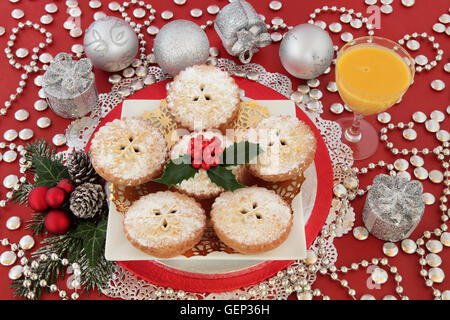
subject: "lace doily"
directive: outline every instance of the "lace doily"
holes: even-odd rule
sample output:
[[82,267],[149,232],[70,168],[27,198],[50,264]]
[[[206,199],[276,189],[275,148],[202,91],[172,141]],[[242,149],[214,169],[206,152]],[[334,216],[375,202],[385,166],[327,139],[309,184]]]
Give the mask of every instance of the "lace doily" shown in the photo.
[[[305,269],[305,261],[298,260],[285,270],[281,271],[275,276],[256,285],[228,292],[218,293],[190,293],[157,286],[140,279],[131,273],[118,266],[116,271],[112,276],[108,286],[101,292],[110,297],[130,300],[137,299],[227,299],[249,298],[260,299],[286,299],[293,292],[286,289],[287,275],[291,280],[301,276],[299,270]],[[111,92],[99,95],[98,103],[90,116],[73,121],[66,130],[68,149],[62,154],[65,156],[74,150],[84,149],[92,134],[102,119],[125,98],[135,92],[131,85],[136,78],[123,79],[120,83],[113,86]],[[353,162],[351,149],[340,141],[341,129],[336,122],[322,119],[320,115],[322,111],[321,107],[314,111],[307,110],[306,105],[300,104],[298,105],[315,124],[319,130],[328,148],[333,168],[334,180],[339,180],[343,178],[343,168],[351,166]],[[261,84],[272,89],[289,98],[292,92],[292,83],[287,76],[277,73],[269,73],[260,65],[256,64],[238,65],[230,59],[219,59],[217,66],[232,75],[248,77],[255,80]],[[328,238],[324,246],[326,252],[321,259],[328,259],[333,265],[337,259],[337,251],[333,243],[333,238]],[[350,230],[354,220],[353,210],[349,210],[345,220],[345,229],[337,231],[337,236],[341,236]],[[154,75],[157,82],[165,80],[167,76],[157,67],[148,67],[148,74]],[[339,210],[339,204],[333,202],[327,222],[332,221]],[[311,286],[317,277],[315,272],[308,272],[305,281]],[[309,249],[317,253],[318,244],[316,239]]]

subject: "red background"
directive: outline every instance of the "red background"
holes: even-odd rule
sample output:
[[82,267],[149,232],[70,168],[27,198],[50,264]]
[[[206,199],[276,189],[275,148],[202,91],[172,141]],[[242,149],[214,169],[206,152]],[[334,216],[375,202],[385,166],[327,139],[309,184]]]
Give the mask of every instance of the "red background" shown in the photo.
[[[414,83],[400,102],[389,111],[393,117],[393,123],[411,121],[411,115],[419,109],[427,114],[434,110],[444,111],[450,101],[447,89],[438,93],[430,89],[430,82],[435,79],[441,79],[448,82],[448,75],[443,69],[443,65],[449,61],[448,51],[450,47],[446,34],[437,34],[432,31],[432,25],[437,22],[440,15],[448,12],[448,0],[436,0],[431,2],[418,0],[412,8],[405,8],[398,0],[393,3],[394,13],[387,15],[381,14],[381,30],[376,30],[375,34],[397,40],[407,33],[424,32],[434,35],[444,52],[443,60],[431,71],[417,74]],[[28,83],[25,91],[10,108],[6,117],[0,119],[1,133],[9,129],[33,128],[35,135],[34,139],[46,138],[49,142],[55,133],[63,133],[70,122],[53,114],[50,109],[40,113],[33,109],[33,104],[37,97],[38,88],[32,83],[33,77]],[[367,6],[362,0],[354,1],[304,1],[284,0],[282,9],[277,12],[268,9],[269,0],[250,1],[258,12],[266,16],[266,22],[277,16],[282,17],[288,25],[295,25],[306,22],[315,8],[324,5],[352,8],[365,14]],[[154,24],[161,28],[166,22],[160,18],[161,11],[168,9],[174,12],[174,19],[189,19],[201,24],[214,17],[206,12],[207,5],[214,4],[224,7],[229,1],[197,0],[188,0],[184,6],[177,6],[171,1],[154,0],[149,1],[157,11]],[[432,291],[425,286],[423,278],[419,274],[418,256],[400,253],[395,257],[389,259],[391,264],[396,265],[403,278],[404,294],[413,299],[433,299]],[[383,243],[373,237],[361,242],[354,239],[352,235],[347,235],[334,241],[338,250],[338,259],[336,266],[346,265],[366,259],[384,256],[381,250]],[[53,1],[23,0],[15,4],[2,0],[0,6],[0,24],[6,28],[6,34],[0,37],[0,46],[5,49],[11,28],[15,27],[18,21],[12,18],[10,13],[15,8],[21,8],[26,14],[20,21],[30,20],[36,22],[45,14],[44,5]],[[47,48],[53,56],[60,52],[70,52],[71,46],[76,43],[82,43],[82,37],[74,40],[62,26],[67,17],[65,1],[55,0],[59,8],[58,12],[52,15],[55,20],[44,28],[53,33],[54,43]],[[379,289],[368,289],[366,282],[369,275],[363,270],[350,272],[344,278],[348,280],[351,287],[356,289],[358,298],[365,293],[370,293],[378,299],[387,294],[394,294],[395,284],[392,277]],[[1,238],[5,237],[16,243],[26,232],[23,226],[17,231],[9,231],[4,227],[7,218],[13,215],[19,215],[24,222],[30,218],[31,210],[17,205],[8,205],[0,210],[0,222]],[[0,101],[5,101],[18,85],[21,73],[9,65],[3,51],[0,55],[1,76],[0,81]],[[274,43],[258,52],[251,61],[264,66],[267,71],[287,74],[278,57],[279,44]],[[433,134],[426,132],[420,124],[415,126],[420,138],[413,142],[407,142],[401,138],[400,131],[393,132],[391,140],[400,148],[427,147],[432,150],[438,144]],[[421,235],[423,231],[436,229],[441,223],[440,218],[439,201],[427,207],[421,223],[412,235],[413,240]],[[332,103],[341,101],[337,93],[328,93],[323,85],[334,80],[333,69],[330,74],[319,77],[321,84],[320,88],[325,94],[322,100],[325,111],[322,117],[333,120],[351,114],[334,115],[326,110]],[[348,299],[347,291],[328,278],[319,275],[314,285],[333,299]],[[88,1],[79,1],[83,13],[81,17],[82,28],[86,29],[93,20],[93,13],[99,10],[111,15],[119,16],[117,12],[113,13],[107,8],[108,0],[102,0],[103,6],[96,10],[89,8]],[[14,49],[21,47],[31,48],[41,40],[34,31],[27,29],[19,34]],[[17,299],[9,287],[10,281],[7,275],[9,268],[0,266],[0,299]],[[368,160],[356,162],[357,167],[365,166],[370,162],[377,162],[382,159],[392,163],[395,159],[381,144],[376,154]],[[96,84],[100,93],[109,92],[110,86],[107,80],[109,74],[96,69]],[[213,28],[206,29],[211,45],[220,48],[220,57],[230,58],[223,48],[218,37]],[[12,164],[2,163],[0,167],[1,179],[10,173],[19,174],[17,161]],[[14,112],[20,108],[24,108],[30,111],[31,117],[23,123],[13,120]],[[442,185],[435,185],[430,182],[424,182],[425,192],[431,192],[438,200],[442,193]],[[435,54],[427,41],[421,41],[421,49],[413,55],[424,54],[432,60]],[[48,115],[52,120],[52,125],[47,129],[40,129],[35,125],[37,118]],[[356,215],[355,226],[362,225],[360,214],[364,199],[353,201]],[[425,158],[426,162],[425,167],[429,170],[441,168],[439,162],[431,154]],[[386,172],[379,170],[375,170],[360,179],[362,186],[369,185],[376,174]],[[338,21],[338,15],[326,13],[319,16],[316,20],[323,20],[327,22]],[[443,271],[450,271],[447,249],[441,254]],[[204,12],[202,17],[195,19],[189,16],[189,11],[193,8],[200,8]],[[363,28],[358,31],[345,24],[344,29],[350,31],[355,37],[365,35]],[[331,35],[334,43],[342,47],[343,43],[338,35]],[[366,118],[378,128],[381,128],[374,115]],[[149,53],[154,37],[146,35],[148,51]],[[449,289],[446,281],[435,286],[442,290]],[[0,185],[0,196],[4,199],[7,190]],[[450,127],[447,119],[440,127],[449,131]],[[303,81],[290,77],[293,82],[294,88]],[[100,298],[94,292],[89,298],[94,299]],[[57,297],[44,295],[44,298],[53,299]],[[412,174],[411,167],[408,171]]]

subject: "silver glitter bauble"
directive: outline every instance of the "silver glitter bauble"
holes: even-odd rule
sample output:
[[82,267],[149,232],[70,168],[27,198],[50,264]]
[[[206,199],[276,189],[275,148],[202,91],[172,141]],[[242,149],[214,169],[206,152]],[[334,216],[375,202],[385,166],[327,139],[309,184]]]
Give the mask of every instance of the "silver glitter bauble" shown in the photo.
[[124,20],[114,17],[108,16],[93,22],[86,31],[83,43],[86,55],[92,62],[95,67],[108,72],[115,72],[123,69],[127,67],[132,63],[138,52],[138,39],[136,34],[129,24]]
[[167,73],[171,75],[175,75],[186,68],[193,65],[205,63],[209,56],[209,41],[204,31],[196,24],[190,21],[184,20],[176,20],[167,24],[161,28],[154,41],[154,52],[156,63]]
[[332,61],[334,53],[333,44],[328,32],[315,25],[309,24],[302,24],[295,27],[287,33],[281,43],[279,51],[281,62],[285,69],[292,75],[298,78],[305,79],[312,79],[317,77],[323,73],[330,65]]

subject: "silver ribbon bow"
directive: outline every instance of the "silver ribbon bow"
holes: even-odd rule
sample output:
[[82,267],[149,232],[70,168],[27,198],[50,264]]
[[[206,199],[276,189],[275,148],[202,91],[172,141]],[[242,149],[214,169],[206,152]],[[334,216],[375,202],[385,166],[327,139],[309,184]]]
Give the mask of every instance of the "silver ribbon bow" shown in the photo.
[[[371,191],[376,192],[378,200],[377,202],[379,210],[388,214],[394,212],[401,212],[408,215],[411,208],[415,208],[423,204],[422,195],[423,188],[420,182],[416,181],[410,181],[401,178],[384,175],[380,175],[381,177],[377,176],[373,184]],[[400,223],[401,218],[391,214],[390,217]],[[402,210],[393,210],[397,206]]]
[[240,61],[245,64],[250,62],[254,54],[259,51],[257,49],[266,46],[271,43],[271,38],[269,33],[265,32],[261,33],[261,28],[255,25],[248,30],[244,29],[239,30],[236,34],[237,40],[234,44],[231,49],[231,54],[235,56],[239,56]]
[[222,41],[223,45],[229,54],[233,56],[239,56],[240,61],[245,64],[250,62],[253,55],[257,52],[259,48],[265,47],[271,43],[271,39],[270,35],[267,31],[266,25],[260,16],[248,2],[241,0],[237,0],[223,7],[217,15],[213,25],[215,29]]
[[66,53],[59,53],[55,58],[53,63],[49,67],[43,77],[43,85],[54,90],[60,90],[67,95],[71,95],[84,92],[91,83],[92,81],[92,65],[89,59],[84,58],[77,61],[73,60],[71,55]]

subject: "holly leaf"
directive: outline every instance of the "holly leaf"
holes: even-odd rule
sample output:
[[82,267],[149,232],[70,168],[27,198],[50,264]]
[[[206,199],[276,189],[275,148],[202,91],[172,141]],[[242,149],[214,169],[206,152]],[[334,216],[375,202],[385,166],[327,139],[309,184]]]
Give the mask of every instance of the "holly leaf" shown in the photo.
[[52,159],[48,157],[34,156],[32,159],[33,166],[35,167],[35,175],[36,179],[33,187],[40,186],[46,186],[50,188],[56,186],[57,183],[63,179],[69,178],[69,174],[67,169],[60,161]]
[[235,176],[230,169],[222,165],[211,167],[207,172],[208,176],[212,182],[226,190],[230,190],[233,191],[240,188],[244,188],[245,186],[241,184],[237,181]]
[[82,239],[83,243],[83,248],[85,252],[91,266],[95,266],[97,262],[99,256],[103,251],[106,238],[107,220],[103,218],[97,225],[93,223],[89,222],[83,222],[79,223],[75,229],[71,234],[72,237]]
[[234,166],[242,164],[246,164],[263,152],[263,150],[259,144],[251,143],[247,141],[242,141],[238,143],[235,143],[224,150],[220,158],[220,163],[226,166]]
[[165,168],[163,175],[159,178],[152,181],[164,184],[170,187],[190,178],[194,177],[198,170],[198,169],[191,166],[191,159],[190,155],[185,155],[175,159],[169,161]]

